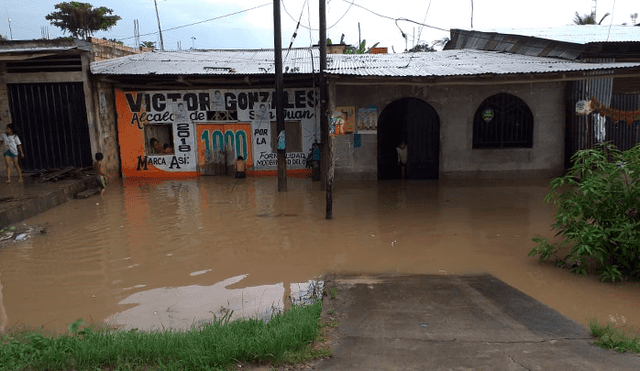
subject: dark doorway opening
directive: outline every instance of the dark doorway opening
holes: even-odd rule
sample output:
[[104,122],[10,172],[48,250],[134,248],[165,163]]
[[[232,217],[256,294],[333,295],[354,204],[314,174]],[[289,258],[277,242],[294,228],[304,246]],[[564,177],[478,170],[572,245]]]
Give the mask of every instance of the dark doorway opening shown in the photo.
[[440,124],[438,115],[434,108],[422,100],[414,98],[402,98],[391,103],[381,112],[378,124],[378,179],[400,179],[402,175],[402,168],[398,163],[398,154],[396,147],[405,142],[408,147],[406,173],[406,179],[438,179],[439,173],[439,158]]
[[38,83],[36,84],[8,84],[9,104],[12,120],[20,130],[19,136],[24,145],[25,157],[21,162],[23,170],[36,172],[50,169],[63,168],[71,166],[78,167],[92,166],[91,146],[85,106],[85,98],[82,83]]

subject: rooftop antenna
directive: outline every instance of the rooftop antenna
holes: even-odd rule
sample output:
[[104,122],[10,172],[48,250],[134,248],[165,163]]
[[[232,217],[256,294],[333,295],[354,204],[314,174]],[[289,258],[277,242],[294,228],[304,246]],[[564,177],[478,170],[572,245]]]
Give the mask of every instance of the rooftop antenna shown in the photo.
[[41,33],[42,39],[48,40],[50,38],[49,35],[48,26],[42,26],[41,29]]
[[10,32],[10,40],[13,40],[11,24],[11,18],[9,16],[8,9],[6,8],[7,17],[8,21],[8,24]]
[[592,0],[591,15],[592,13],[594,21],[596,20],[596,14],[597,4],[597,0]]
[[472,30],[473,28],[473,17],[474,7],[473,0],[471,0],[471,19],[470,26]]
[[141,45],[140,36],[139,22],[138,19],[135,19],[134,22],[134,33],[135,43],[137,48],[140,48]]

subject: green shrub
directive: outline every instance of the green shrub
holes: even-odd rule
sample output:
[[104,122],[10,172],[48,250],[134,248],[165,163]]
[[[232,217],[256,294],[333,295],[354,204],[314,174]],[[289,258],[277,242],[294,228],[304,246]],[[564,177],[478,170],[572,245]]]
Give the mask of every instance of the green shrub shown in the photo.
[[[557,210],[554,227],[563,238],[557,245],[548,242],[546,238],[533,238],[538,245],[529,252],[529,256],[539,256],[543,262],[555,258],[559,266],[571,265],[574,273],[586,274],[588,269],[597,269],[601,274],[601,281],[616,281],[640,278],[640,144],[626,151],[620,151],[610,143],[600,143],[589,149],[578,151],[572,158],[574,164],[566,175],[553,179],[550,183],[551,190],[545,198],[545,202],[556,204]],[[568,254],[563,258],[558,257],[558,252],[567,245],[572,246]]]

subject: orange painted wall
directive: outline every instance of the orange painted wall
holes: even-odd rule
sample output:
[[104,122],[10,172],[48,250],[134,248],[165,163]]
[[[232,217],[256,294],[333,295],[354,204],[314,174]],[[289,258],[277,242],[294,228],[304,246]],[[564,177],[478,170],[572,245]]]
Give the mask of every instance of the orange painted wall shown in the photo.
[[[182,171],[175,165],[171,171],[166,170],[174,161],[182,168],[179,164],[183,156],[170,155],[146,156],[145,149],[144,120],[140,120],[141,115],[146,113],[143,104],[139,113],[132,112],[125,96],[125,93],[120,90],[116,89],[115,93],[116,107],[118,115],[117,128],[118,126],[118,138],[120,149],[122,175],[126,178],[153,177],[158,178],[182,178],[195,177],[199,175],[197,171]],[[164,169],[154,163],[165,163]],[[195,162],[197,160],[194,156],[188,160]],[[135,95],[137,92],[127,92]],[[178,142],[174,146],[178,147]]]

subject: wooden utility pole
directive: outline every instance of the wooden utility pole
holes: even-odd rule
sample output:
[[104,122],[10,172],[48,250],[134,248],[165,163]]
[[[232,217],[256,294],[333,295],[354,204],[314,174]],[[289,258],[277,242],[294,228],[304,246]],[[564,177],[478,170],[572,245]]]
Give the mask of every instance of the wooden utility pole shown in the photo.
[[154,0],[155,7],[157,18],[158,27],[159,31],[160,43],[160,50],[163,51],[164,49],[163,35],[162,34],[161,26],[158,9],[157,4],[157,0]]
[[274,97],[276,109],[276,117],[278,138],[277,143],[278,182],[278,192],[287,192],[286,163],[286,146],[282,146],[281,138],[284,138],[286,144],[286,135],[284,117],[284,106],[283,97],[284,97],[282,64],[282,48],[280,2],[280,0],[273,0],[274,25],[275,81],[276,93]]
[[332,146],[329,133],[329,104],[328,89],[325,72],[327,66],[326,29],[326,0],[320,0],[319,5],[319,30],[320,62],[320,112],[321,138],[323,146],[322,160],[326,194],[326,219],[332,219],[332,202],[333,178],[334,168],[333,170]]

